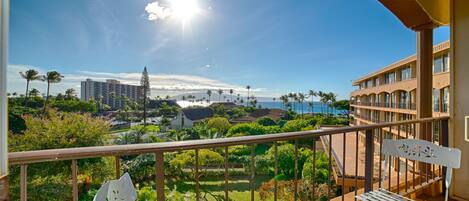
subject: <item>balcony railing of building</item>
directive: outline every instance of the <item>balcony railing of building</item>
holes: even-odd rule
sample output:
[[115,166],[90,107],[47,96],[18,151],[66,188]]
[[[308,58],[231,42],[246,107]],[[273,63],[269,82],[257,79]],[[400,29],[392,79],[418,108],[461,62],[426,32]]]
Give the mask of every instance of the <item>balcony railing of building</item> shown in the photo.
[[389,108],[402,109],[416,110],[416,104],[414,103],[397,103],[379,102],[360,102],[352,101],[351,104],[354,105],[364,106],[377,107]]
[[[385,175],[381,174],[383,168],[380,144],[386,136],[384,131],[397,127],[406,127],[405,136],[418,136],[430,141],[444,146],[448,146],[448,117],[437,117],[406,121],[329,129],[251,136],[216,139],[155,143],[72,148],[31,151],[9,153],[9,161],[11,166],[20,166],[20,197],[22,201],[27,200],[28,174],[28,165],[46,162],[70,161],[71,168],[70,183],[72,190],[71,200],[78,200],[79,192],[78,179],[79,169],[77,161],[90,158],[109,157],[115,157],[116,177],[121,175],[121,162],[120,157],[132,155],[149,154],[154,154],[155,160],[155,182],[158,201],[165,201],[165,182],[164,161],[165,153],[176,152],[184,150],[195,150],[194,163],[195,173],[194,177],[195,185],[195,194],[197,201],[201,198],[199,150],[203,149],[224,148],[225,152],[224,163],[225,171],[224,184],[225,200],[228,200],[230,192],[228,186],[229,180],[228,147],[239,145],[251,146],[250,159],[250,189],[251,193],[250,200],[254,200],[256,172],[255,146],[261,144],[271,144],[274,149],[274,168],[275,176],[279,175],[277,148],[278,144],[285,141],[294,142],[295,149],[294,172],[294,200],[314,200],[318,198],[314,190],[306,195],[299,190],[309,188],[299,188],[300,174],[298,170],[298,152],[300,140],[311,140],[315,142],[321,137],[326,137],[333,144],[332,137],[342,139],[340,144],[343,160],[338,167],[342,173],[346,173],[346,166],[355,168],[351,174],[341,177],[333,182],[333,159],[329,157],[327,181],[328,187],[327,196],[329,200],[334,198],[331,186],[334,182],[338,186],[345,186],[345,179],[352,178],[353,184],[351,193],[343,193],[334,199],[353,199],[353,195],[364,191],[367,192],[380,187],[405,195],[422,189],[444,178],[444,170],[431,164],[423,164],[422,168],[416,168],[415,161],[406,160],[405,161],[398,160],[394,166],[397,171],[388,171],[387,184],[383,187],[378,181]],[[437,133],[432,134],[423,132],[417,135],[415,128],[420,126],[435,126],[440,128]],[[359,149],[365,149],[365,161],[364,169],[359,170],[358,166],[359,156]],[[359,146],[359,133],[365,133],[365,141],[364,146]],[[278,200],[277,183],[275,179],[273,195],[274,200]],[[326,146],[323,151],[331,157],[332,146]],[[353,154],[354,162],[348,163],[344,162],[349,154]],[[314,162],[317,150],[315,143],[311,146]],[[353,147],[346,141],[347,137],[353,139]],[[364,179],[364,186],[359,186],[358,179]],[[311,183],[309,189],[315,189],[315,181]],[[313,176],[317,170],[313,163]],[[355,153],[346,153],[352,149]],[[364,175],[364,178],[359,178],[359,175]],[[376,141],[381,142],[376,145]]]

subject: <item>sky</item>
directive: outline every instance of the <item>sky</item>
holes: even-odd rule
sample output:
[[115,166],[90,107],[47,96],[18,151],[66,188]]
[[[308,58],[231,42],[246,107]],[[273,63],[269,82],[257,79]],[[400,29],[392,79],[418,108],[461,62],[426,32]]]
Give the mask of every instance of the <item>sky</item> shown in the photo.
[[[334,92],[341,99],[347,99],[353,88],[351,81],[415,53],[416,33],[403,26],[401,22],[376,0],[349,1],[345,0],[183,0],[11,0],[8,87],[9,92],[24,93],[26,83],[18,73],[33,68],[43,73],[53,70],[61,72],[64,76],[63,82],[52,85],[51,94],[62,93],[68,88],[75,88],[79,92],[79,82],[89,78],[96,80],[117,79],[124,83],[138,84],[143,67],[147,67],[150,74],[152,96],[161,96],[200,92],[210,89],[234,89],[235,93],[246,94],[245,86],[250,85],[255,96],[276,97],[291,92],[306,92],[310,89]],[[441,27],[434,31],[434,44],[449,40],[449,27]],[[45,93],[45,83],[33,82],[31,87]],[[175,5],[192,4],[192,9],[176,9]],[[186,17],[190,11],[191,19]]]

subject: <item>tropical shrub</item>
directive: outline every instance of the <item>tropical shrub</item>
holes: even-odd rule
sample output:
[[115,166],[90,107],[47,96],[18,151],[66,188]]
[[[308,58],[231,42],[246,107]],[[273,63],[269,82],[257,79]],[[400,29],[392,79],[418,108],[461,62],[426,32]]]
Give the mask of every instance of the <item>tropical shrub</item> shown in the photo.
[[[294,178],[295,168],[295,146],[291,144],[285,144],[283,145],[278,145],[277,150],[278,168],[279,174],[283,174],[286,179]],[[307,159],[312,156],[312,151],[308,149],[302,148],[298,148],[298,175],[303,171],[303,166]],[[273,172],[274,163],[275,159],[275,150],[273,145],[267,152],[266,157],[269,161],[269,166],[272,172]]]
[[[109,130],[109,126],[108,122],[100,118],[94,118],[89,114],[67,113],[62,113],[55,110],[50,110],[46,115],[35,117],[28,115],[24,116],[25,123],[27,128],[22,135],[10,135],[10,151],[22,151],[91,146],[101,146],[105,144],[108,138]],[[70,167],[71,161],[59,161],[34,164],[28,166],[28,174],[33,176],[28,178],[31,186],[28,194],[36,200],[69,200],[70,193],[70,189],[62,186],[67,186],[71,172]],[[80,177],[86,177],[91,178],[91,181],[100,182],[109,177],[112,173],[112,167],[108,161],[108,158],[95,158],[89,159],[77,160],[80,168]],[[14,166],[11,170],[11,188],[12,192],[19,191],[19,168]],[[20,194],[12,194],[13,196]]]
[[291,132],[300,131],[304,128],[313,125],[315,125],[315,121],[308,120],[302,119],[297,119],[295,120],[291,120],[286,123],[282,128],[284,132]]
[[273,119],[269,117],[262,117],[264,118],[259,118],[257,121],[257,123],[263,126],[272,126],[277,125]]
[[231,127],[231,125],[227,118],[221,117],[215,117],[210,119],[209,119],[206,125],[207,128],[210,129],[215,129],[218,133],[225,134]]
[[280,127],[276,126],[263,126],[256,123],[242,123],[235,125],[228,130],[227,136],[238,136],[257,135],[268,134],[277,133],[281,132],[281,131]]

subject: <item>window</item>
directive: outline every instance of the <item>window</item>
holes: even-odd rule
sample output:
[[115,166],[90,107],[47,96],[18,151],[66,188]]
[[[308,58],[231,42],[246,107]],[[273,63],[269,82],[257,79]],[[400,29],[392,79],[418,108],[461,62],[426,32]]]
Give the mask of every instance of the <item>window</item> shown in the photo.
[[439,112],[440,110],[440,90],[438,89],[433,89],[433,111],[435,112]]
[[375,78],[375,86],[380,86],[380,79],[379,78]]
[[442,99],[443,105],[442,112],[448,112],[449,108],[448,110],[449,102],[449,88],[447,87],[443,89],[443,101]]
[[360,88],[363,89],[367,88],[366,84],[368,84],[366,82],[362,82],[361,84],[360,82]]
[[367,87],[373,87],[374,86],[373,81],[373,79],[371,79],[367,81]]
[[385,84],[391,84],[395,82],[395,73],[393,72],[389,73],[386,73],[385,76]]
[[384,99],[385,107],[389,107],[389,103],[391,102],[390,94],[385,93],[384,95]]
[[442,66],[443,64],[442,57],[437,57],[439,58],[435,58],[434,61],[434,66],[433,71],[434,73],[438,73],[442,72]]
[[401,81],[407,80],[411,78],[411,69],[410,67],[405,67],[407,68],[403,68],[401,71]]
[[434,59],[434,67],[433,71],[434,73],[447,72],[449,71],[449,56],[448,54],[444,54],[443,56],[438,57]]
[[443,64],[442,71],[444,72],[448,72],[449,70],[449,56],[450,55],[446,54],[444,55],[443,56]]
[[400,104],[399,108],[408,108],[408,104],[410,103],[410,92],[401,91],[400,93],[400,97],[399,104]]

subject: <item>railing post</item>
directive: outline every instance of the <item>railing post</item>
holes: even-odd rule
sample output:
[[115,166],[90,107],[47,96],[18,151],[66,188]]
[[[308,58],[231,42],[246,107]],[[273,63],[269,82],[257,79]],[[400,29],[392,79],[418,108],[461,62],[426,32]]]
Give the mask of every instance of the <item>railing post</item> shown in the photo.
[[121,173],[120,168],[121,170],[121,166],[120,162],[121,164],[120,158],[119,156],[115,156],[115,165],[116,179],[119,179],[121,177]]
[[373,168],[374,160],[373,162],[374,156],[373,158],[374,152],[373,132],[373,130],[366,130],[365,151],[365,192],[366,192],[372,191],[373,179]]
[[[442,146],[447,147],[448,147],[449,143],[449,125],[448,125],[449,123],[447,119],[443,119],[445,120],[441,120],[441,138],[440,138]],[[442,166],[443,181],[445,181],[446,177],[446,169],[448,169],[444,166]],[[447,188],[445,182],[442,182],[443,188],[443,194],[445,194],[447,190]]]
[[78,201],[78,178],[77,180],[78,171],[77,160],[72,160],[71,166],[72,182],[72,200],[74,201]]
[[20,200],[23,201],[27,201],[27,165],[21,165],[20,168]]
[[9,199],[9,188],[8,184],[9,184],[8,180],[8,176],[7,175],[3,175],[1,176],[0,177],[0,201],[8,201]]
[[156,179],[155,177],[156,182],[157,200],[160,201],[165,201],[164,188],[164,179],[165,181],[164,174],[164,157],[163,152],[159,152],[155,153],[155,155]]

